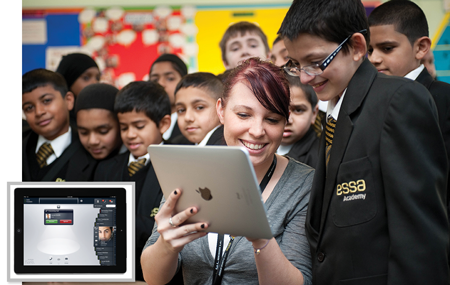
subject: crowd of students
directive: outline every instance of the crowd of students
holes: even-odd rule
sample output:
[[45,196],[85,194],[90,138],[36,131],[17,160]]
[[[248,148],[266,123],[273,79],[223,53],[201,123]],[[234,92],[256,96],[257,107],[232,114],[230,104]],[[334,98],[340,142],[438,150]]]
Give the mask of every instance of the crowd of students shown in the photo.
[[[99,82],[100,72],[94,60],[85,54],[69,54],[63,58],[56,72],[38,69],[25,73],[22,79],[22,107],[26,120],[23,136],[23,181],[134,181],[136,194],[136,279],[152,284],[325,284],[448,284],[450,280],[449,261],[449,236],[450,85],[436,80],[434,71],[428,71],[424,64],[432,63],[427,20],[421,8],[409,1],[390,1],[378,6],[368,17],[360,0],[295,0],[286,14],[270,51],[266,36],[259,26],[245,21],[230,25],[219,44],[226,72],[217,75],[204,71],[189,74],[183,61],[174,54],[163,54],[150,66],[149,81],[133,81],[121,89]],[[236,145],[248,148],[259,183],[270,173],[268,184],[261,186],[274,239],[264,240],[225,236],[225,242],[231,245],[229,256],[225,253],[223,271],[215,274],[215,264],[222,254],[216,251],[214,234],[202,231],[209,226],[203,223],[184,225],[184,221],[199,211],[194,207],[176,214],[173,208],[184,189],[175,189],[169,197],[163,197],[147,148],[151,144]],[[318,109],[318,99],[329,102],[326,113]]]

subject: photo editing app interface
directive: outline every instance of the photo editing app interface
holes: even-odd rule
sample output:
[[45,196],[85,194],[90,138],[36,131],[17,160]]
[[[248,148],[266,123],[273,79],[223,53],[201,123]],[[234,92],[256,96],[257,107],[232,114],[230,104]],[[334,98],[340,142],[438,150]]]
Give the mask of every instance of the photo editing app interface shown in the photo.
[[114,237],[116,226],[116,200],[115,196],[102,198],[82,197],[35,197],[25,196],[24,201],[24,266],[40,265],[51,266],[57,265],[84,266],[96,265],[101,266],[116,266],[116,241]]

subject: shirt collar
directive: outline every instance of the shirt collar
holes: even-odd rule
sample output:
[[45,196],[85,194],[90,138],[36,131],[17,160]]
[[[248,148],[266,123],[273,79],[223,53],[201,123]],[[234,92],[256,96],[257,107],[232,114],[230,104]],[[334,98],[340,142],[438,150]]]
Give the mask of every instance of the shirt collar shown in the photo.
[[[130,151],[130,153],[128,163],[129,166],[131,162],[137,161],[144,158],[146,159],[145,164],[146,166],[147,164],[150,160],[150,154],[148,152],[144,155],[137,158],[134,157],[131,153]],[[162,145],[165,143],[163,142],[162,142],[158,145]]]
[[71,133],[71,128],[69,125],[68,131],[65,133],[59,136],[53,140],[49,140],[45,139],[42,135],[39,135],[37,144],[36,145],[35,153],[37,153],[42,144],[46,142],[50,143],[53,150],[57,158],[61,156],[64,151],[71,143],[71,138],[72,140]]
[[341,106],[344,99],[345,93],[346,95],[347,88],[346,88],[341,96],[328,101],[327,112],[327,118],[332,117],[337,121]]
[[204,138],[201,142],[196,145],[199,146],[206,146],[207,143],[213,133],[220,125],[217,126],[209,132],[208,132]]
[[413,70],[404,76],[404,77],[412,80],[416,80],[419,75],[423,70],[425,68],[423,64],[422,63],[419,67]]

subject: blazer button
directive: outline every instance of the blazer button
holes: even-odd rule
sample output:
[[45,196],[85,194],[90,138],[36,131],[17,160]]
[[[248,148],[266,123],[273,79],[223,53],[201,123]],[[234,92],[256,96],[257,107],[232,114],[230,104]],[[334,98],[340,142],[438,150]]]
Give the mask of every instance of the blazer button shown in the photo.
[[325,256],[325,254],[321,252],[319,252],[317,256],[317,260],[320,262],[322,262],[324,260]]

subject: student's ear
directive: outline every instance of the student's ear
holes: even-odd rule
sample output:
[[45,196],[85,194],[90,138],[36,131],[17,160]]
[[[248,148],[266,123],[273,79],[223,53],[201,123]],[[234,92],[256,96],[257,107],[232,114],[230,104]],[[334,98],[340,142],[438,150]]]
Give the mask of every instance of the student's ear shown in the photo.
[[167,131],[171,124],[171,117],[170,115],[166,115],[160,120],[159,125],[159,129],[161,134],[163,134]]
[[351,38],[351,50],[353,58],[354,61],[358,61],[366,55],[367,51],[367,43],[363,34],[359,33],[355,33]]
[[313,126],[314,122],[315,124],[316,118],[319,112],[319,107],[317,103],[315,107],[314,107],[312,111],[313,113],[313,115],[311,119],[311,123]]
[[75,97],[73,93],[70,91],[68,91],[64,97],[64,99],[66,103],[67,108],[70,112],[74,107]]
[[224,111],[224,107],[222,105],[222,100],[223,99],[219,98],[216,103],[216,108],[217,114],[219,118],[220,123],[223,124],[224,124],[224,119],[223,115]]
[[414,52],[415,52],[415,56],[417,60],[421,60],[428,52],[430,50],[431,44],[431,39],[428,37],[424,36],[416,40],[413,46]]

